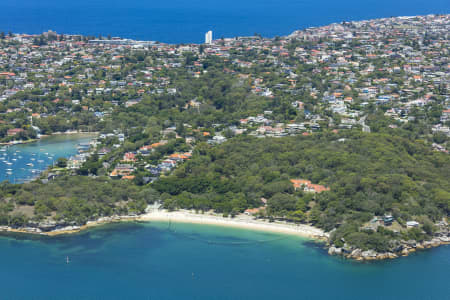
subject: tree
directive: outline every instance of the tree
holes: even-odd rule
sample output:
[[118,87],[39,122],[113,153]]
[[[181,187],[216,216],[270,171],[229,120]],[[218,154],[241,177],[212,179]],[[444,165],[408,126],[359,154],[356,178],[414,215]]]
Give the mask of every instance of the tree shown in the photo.
[[424,222],[422,228],[426,233],[426,234],[431,235],[434,233],[435,229],[433,223],[427,220],[425,221]]
[[181,122],[179,123],[178,123],[176,127],[176,131],[179,136],[184,136],[185,134],[185,128],[182,122]]
[[9,226],[16,228],[23,227],[27,222],[27,217],[23,214],[17,213],[10,217]]
[[433,135],[433,140],[435,143],[442,144],[446,142],[448,138],[446,134],[439,132],[438,132]]
[[60,157],[62,158],[58,158],[57,162],[57,166],[60,168],[66,168],[67,166],[68,159],[64,158]]
[[288,211],[293,211],[296,209],[296,205],[297,201],[296,197],[288,194],[282,193],[277,193],[270,198],[267,203],[269,210],[275,214],[284,214]]
[[297,211],[290,212],[288,213],[287,218],[295,222],[304,222],[306,218],[306,217],[305,213],[301,210],[295,210]]

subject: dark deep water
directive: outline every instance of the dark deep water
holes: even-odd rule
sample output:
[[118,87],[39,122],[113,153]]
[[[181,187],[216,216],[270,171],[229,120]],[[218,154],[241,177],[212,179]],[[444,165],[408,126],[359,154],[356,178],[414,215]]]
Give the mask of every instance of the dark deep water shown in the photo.
[[[370,263],[359,263],[328,256],[318,247],[311,246],[311,242],[298,237],[212,226],[185,224],[172,224],[172,230],[168,230],[168,223],[123,223],[109,225],[74,235],[50,238],[46,237],[10,236],[0,238],[0,280],[2,288],[1,299],[347,299],[450,299],[449,273],[450,269],[450,247],[445,246],[396,260]],[[66,256],[70,257],[70,263],[66,264]]]
[[339,1],[329,0],[232,0],[226,1],[208,0],[174,0],[170,1],[138,0],[121,1],[117,0],[80,0],[76,1],[60,0],[0,0],[0,31],[23,33],[39,33],[51,29],[61,33],[92,35],[109,35],[137,39],[175,43],[204,42],[204,32],[213,30],[214,38],[252,35],[258,33],[264,36],[288,35],[295,30],[337,22],[396,16],[436,14],[450,13],[450,1],[446,0],[363,0],[343,0]]
[[[0,299],[328,299],[450,299],[450,246],[444,246],[397,260],[362,264],[329,256],[306,240],[296,237],[203,225],[177,224],[175,233],[167,229],[167,223],[130,224],[110,225],[75,235],[51,238],[26,236],[0,236]],[[52,29],[60,33],[121,36],[128,38],[177,43],[190,42],[203,42],[204,32],[214,30],[214,38],[252,35],[258,32],[264,36],[286,35],[297,29],[343,21],[395,16],[437,13],[450,13],[450,1],[446,0],[377,0],[307,1],[303,0],[215,1],[84,0],[74,1],[38,0],[0,0],[0,31],[23,33],[39,33]],[[66,264],[66,255],[72,261]]]

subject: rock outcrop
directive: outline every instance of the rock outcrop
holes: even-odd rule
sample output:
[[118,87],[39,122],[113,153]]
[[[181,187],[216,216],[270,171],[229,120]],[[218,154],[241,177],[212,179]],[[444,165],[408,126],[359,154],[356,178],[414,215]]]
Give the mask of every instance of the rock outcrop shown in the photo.
[[440,229],[431,240],[420,242],[413,240],[394,240],[390,242],[389,251],[380,253],[374,250],[364,250],[353,247],[347,243],[344,243],[343,247],[341,248],[333,244],[329,245],[328,254],[333,255],[343,256],[343,257],[360,261],[378,260],[389,259],[394,259],[403,256],[407,256],[414,252],[435,247],[446,244],[450,244],[450,231],[446,223],[445,226],[441,226]]

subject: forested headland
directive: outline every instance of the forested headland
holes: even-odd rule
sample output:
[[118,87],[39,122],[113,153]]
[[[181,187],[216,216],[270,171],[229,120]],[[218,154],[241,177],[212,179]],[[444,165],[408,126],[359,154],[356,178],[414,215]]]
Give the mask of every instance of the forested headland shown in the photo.
[[[263,205],[262,198],[267,199],[267,208],[261,215],[271,218],[282,218],[297,222],[307,222],[329,231],[337,228],[333,236],[335,243],[344,236],[352,244],[370,243],[378,237],[383,245],[395,234],[387,228],[376,233],[362,230],[362,226],[376,216],[392,215],[398,223],[405,225],[406,221],[416,219],[427,225],[428,234],[432,233],[432,224],[449,214],[450,204],[449,184],[450,162],[447,155],[431,151],[418,141],[382,134],[367,134],[354,132],[345,134],[324,133],[303,137],[260,139],[249,137],[236,138],[218,147],[198,146],[193,158],[170,176],[161,179],[152,186],[162,193],[165,206],[170,209],[181,208],[204,210],[214,209],[225,214],[239,214],[249,207],[259,207]],[[331,187],[329,191],[314,193],[295,191],[289,179],[302,178]],[[397,238],[408,238],[399,234]]]

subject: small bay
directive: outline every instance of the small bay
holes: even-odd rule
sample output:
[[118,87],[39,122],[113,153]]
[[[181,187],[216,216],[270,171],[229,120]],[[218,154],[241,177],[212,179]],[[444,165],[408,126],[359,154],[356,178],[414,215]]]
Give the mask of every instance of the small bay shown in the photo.
[[111,224],[68,236],[49,237],[33,236],[4,236],[0,238],[0,281],[2,285],[2,299],[259,299],[449,299],[450,291],[448,276],[450,269],[450,247],[444,246],[395,260],[367,263],[360,263],[328,256],[321,247],[303,238],[231,228],[190,224],[157,222],[153,223],[129,223]]
[[78,153],[77,144],[89,142],[93,136],[92,134],[62,134],[45,137],[35,142],[10,146],[0,146],[0,181],[8,180],[12,183],[21,183],[33,179],[55,162],[58,158],[63,157],[68,158]]

